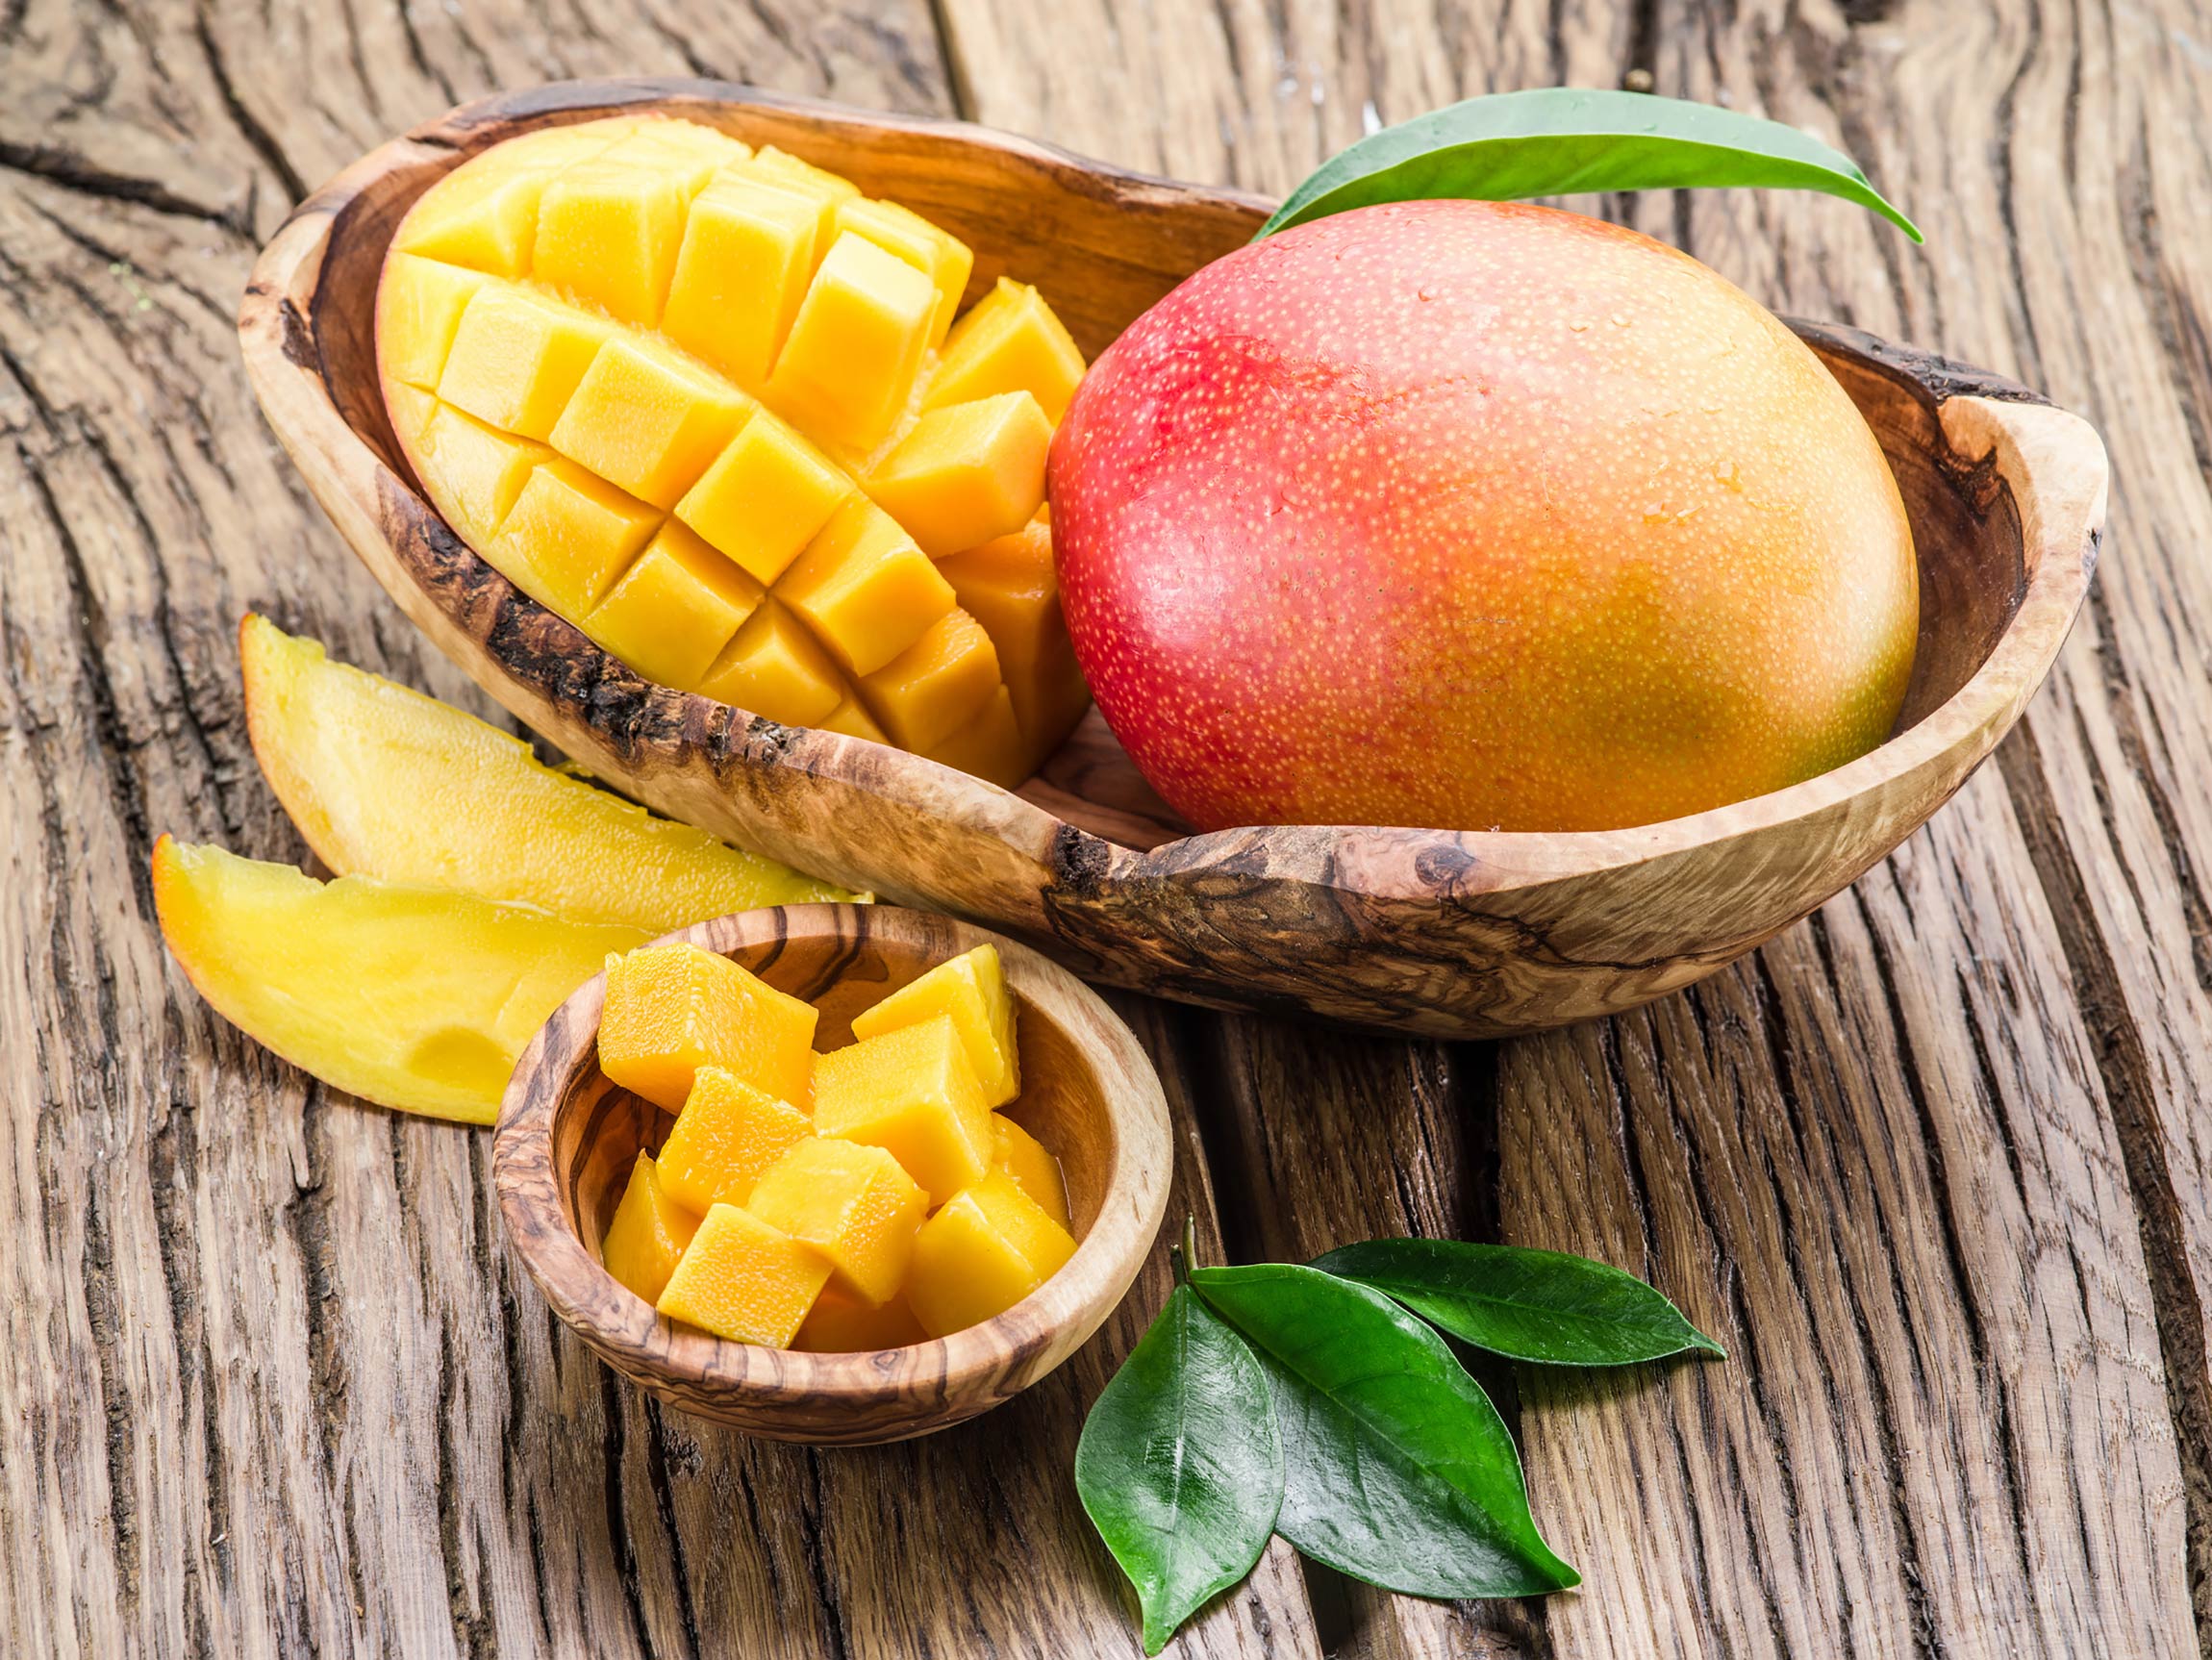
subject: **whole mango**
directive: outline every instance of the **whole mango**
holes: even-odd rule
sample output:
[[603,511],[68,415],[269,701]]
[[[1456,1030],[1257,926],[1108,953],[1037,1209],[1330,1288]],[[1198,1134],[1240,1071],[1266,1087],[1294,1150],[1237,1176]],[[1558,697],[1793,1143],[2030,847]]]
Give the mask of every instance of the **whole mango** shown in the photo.
[[1770,313],[1697,260],[1628,229],[1539,206],[1427,200],[1350,211],[1269,237],[1202,268],[1130,327],[1090,371],[1051,446],[1048,482],[1060,582],[1074,648],[1099,707],[1147,780],[1197,827],[1297,821],[1553,832],[1636,826],[1760,794],[1830,769],[1881,742],[1900,712],[1915,652],[1919,592],[1912,537],[1897,486],[1870,428],[1817,357]]

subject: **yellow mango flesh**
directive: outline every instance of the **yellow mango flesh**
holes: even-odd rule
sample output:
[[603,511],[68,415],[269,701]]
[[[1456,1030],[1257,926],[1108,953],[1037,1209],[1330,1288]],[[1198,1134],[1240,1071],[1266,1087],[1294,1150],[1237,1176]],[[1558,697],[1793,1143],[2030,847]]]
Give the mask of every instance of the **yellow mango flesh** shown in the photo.
[[928,758],[1005,788],[1013,789],[1034,769],[1017,721],[1009,690],[1001,684],[979,715],[927,752]]
[[762,1220],[818,1250],[834,1267],[839,1286],[862,1301],[880,1305],[897,1294],[906,1276],[916,1235],[926,1214],[927,1196],[896,1158],[879,1147],[824,1138],[797,1142],[757,1180],[747,1208]]
[[865,1040],[944,1017],[952,1022],[987,1107],[996,1108],[1014,1100],[1020,1090],[1016,1039],[1016,1009],[995,946],[986,943],[939,965],[855,1017],[850,1023],[856,1040]]
[[641,807],[540,763],[526,742],[446,704],[329,658],[316,641],[288,636],[264,617],[249,615],[239,630],[245,706],[254,753],[276,794],[317,856],[335,871],[526,903],[573,920],[623,924],[653,937],[714,917],[767,905],[850,898],[845,892],[721,843],[691,826],[651,817]]
[[688,943],[674,943],[632,950],[606,965],[606,993],[598,1038],[600,1068],[611,1081],[673,1113],[683,1109],[701,1067],[720,1068],[774,1098],[803,1107],[809,1099],[816,1012],[811,1005],[772,989],[735,962]]
[[701,1067],[695,1071],[691,1089],[659,1154],[660,1187],[688,1210],[703,1214],[714,1202],[746,1205],[760,1176],[793,1145],[815,1134],[809,1116],[718,1067]]
[[672,1200],[660,1181],[654,1158],[641,1152],[602,1243],[602,1260],[611,1276],[647,1303],[656,1303],[698,1225],[699,1216]]
[[924,1225],[915,1240],[906,1295],[918,1320],[931,1335],[941,1337],[997,1316],[1035,1291],[1074,1253],[1074,1240],[1006,1173],[995,1170],[950,1198]]
[[[432,502],[468,543],[523,590],[648,678],[793,724],[844,716],[839,731],[975,765],[1009,783],[1043,752],[1033,739],[1008,746],[977,657],[954,676],[905,679],[899,695],[864,687],[956,609],[953,590],[929,563],[1020,527],[1042,503],[1043,448],[1082,360],[1035,290],[1005,283],[957,325],[953,317],[973,264],[966,245],[899,205],[864,198],[846,182],[772,149],[758,153],[706,127],[659,116],[616,118],[540,132],[490,147],[425,192],[397,231],[377,298],[378,352],[393,430]],[[735,649],[763,609],[758,588],[809,638],[810,653],[765,625]]]
[[817,1251],[733,1204],[716,1204],[706,1213],[657,1301],[659,1312],[732,1341],[780,1347],[790,1346],[831,1271],[831,1264]]
[[630,949],[647,937],[633,926],[565,921],[535,908],[352,875],[322,884],[289,867],[255,862],[163,837],[153,852],[153,888],[163,937],[200,994],[230,1022],[319,1080],[381,1105],[476,1123],[491,1123],[516,1058],[543,1020],[614,952]]
[[993,1170],[1003,1172],[1063,1229],[1072,1228],[1063,1171],[1058,1160],[1023,1127],[1001,1113],[993,1113]]
[[997,538],[940,562],[938,568],[953,588],[960,606],[976,619],[993,641],[1020,736],[1026,772],[1062,743],[1089,707],[1090,694],[1076,663],[1065,621],[1048,526],[1041,517],[1009,536]]
[[823,1288],[791,1346],[797,1350],[816,1352],[865,1352],[899,1347],[925,1341],[927,1336],[902,1295],[877,1307],[840,1287],[834,1279]]
[[898,1027],[816,1058],[814,1110],[817,1133],[886,1149],[937,1204],[988,1170],[993,1147],[989,1107],[953,1021],[943,1015]]

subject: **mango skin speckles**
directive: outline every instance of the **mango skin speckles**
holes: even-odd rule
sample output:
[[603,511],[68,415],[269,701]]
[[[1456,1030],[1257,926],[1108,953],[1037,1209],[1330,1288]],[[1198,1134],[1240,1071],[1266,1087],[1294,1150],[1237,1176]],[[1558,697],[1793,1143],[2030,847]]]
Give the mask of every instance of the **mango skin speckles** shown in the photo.
[[1612,829],[1662,820],[1772,791],[1843,764],[1883,741],[1902,706],[1918,631],[1918,575],[1903,503],[1871,430],[1820,361],[1771,314],[1700,263],[1635,232],[1539,206],[1441,200],[1378,206],[1320,219],[1241,249],[1198,272],[1140,319],[1092,367],[1051,446],[1048,485],[1059,573],[1073,646],[1101,711],[1148,781],[1195,826],[1306,822],[1526,831]]

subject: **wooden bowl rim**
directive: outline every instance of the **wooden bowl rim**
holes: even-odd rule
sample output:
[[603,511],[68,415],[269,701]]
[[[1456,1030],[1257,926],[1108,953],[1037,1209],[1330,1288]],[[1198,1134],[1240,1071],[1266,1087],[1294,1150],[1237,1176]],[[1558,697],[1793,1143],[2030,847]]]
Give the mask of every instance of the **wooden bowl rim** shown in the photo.
[[[1943,703],[1863,757],[1796,786],[1670,820],[1606,831],[1480,831],[1412,826],[1283,825],[1204,831],[1141,852],[1068,822],[1025,797],[908,754],[817,729],[790,729],[778,764],[843,784],[1069,871],[1185,884],[1213,866],[1249,867],[1254,832],[1297,838],[1297,868],[1373,899],[1434,902],[1420,871],[1423,846],[1488,869],[1486,889],[1524,889],[1741,840],[1842,805],[1945,763],[1949,753],[2008,723],[2056,658],[2095,571],[2104,515],[2108,468],[2102,444],[2090,424],[2010,379],[1841,325],[1785,319],[1810,345],[1889,378],[1928,410],[1953,473],[2010,492],[2023,528],[2021,602],[1977,670]],[[953,119],[866,112],[704,78],[571,80],[469,101],[368,153],[302,202],[261,254],[239,316],[243,352],[264,406],[309,421],[314,443],[341,468],[356,506],[371,516],[380,490],[400,491],[437,517],[409,482],[393,473],[344,418],[330,391],[312,328],[289,298],[323,263],[339,212],[372,180],[403,164],[456,156],[558,118],[640,107],[731,106],[767,109],[844,125],[931,136],[993,149],[1099,196],[1161,195],[1260,216],[1271,204],[1247,192],[1179,183],[1084,159],[1054,146]],[[689,729],[706,732],[721,704],[660,687],[654,694],[681,700]],[[516,604],[535,605],[462,542],[485,588],[505,587]],[[1383,840],[1416,856],[1375,863],[1359,854]],[[606,657],[577,633],[579,664]],[[775,725],[737,710],[738,720]]]
[[[1173,1169],[1170,1119],[1159,1077],[1134,1033],[1089,986],[1032,948],[957,918],[897,906],[817,903],[734,913],[664,936],[725,954],[752,945],[823,937],[934,946],[930,934],[951,933],[962,950],[992,943],[1025,1007],[1052,1020],[1102,1079],[1099,1093],[1114,1127],[1114,1151],[1095,1217],[1068,1261],[1036,1292],[995,1318],[943,1338],[890,1350],[815,1353],[733,1342],[670,1322],[615,1280],[566,1220],[552,1154],[553,1116],[581,1069],[591,1067],[606,991],[603,970],[570,995],[526,1045],[503,1097],[492,1143],[494,1182],[507,1232],[531,1277],[560,1318],[626,1373],[714,1396],[765,1415],[780,1407],[883,1406],[914,1394],[915,1382],[885,1363],[888,1356],[928,1354],[930,1394],[916,1403],[918,1419],[1022,1367],[1074,1324],[1085,1323],[1078,1344],[1110,1316],[1148,1256],[1164,1219]],[[1055,1000],[1086,1015],[1090,1025],[1073,1025],[1051,1013]]]

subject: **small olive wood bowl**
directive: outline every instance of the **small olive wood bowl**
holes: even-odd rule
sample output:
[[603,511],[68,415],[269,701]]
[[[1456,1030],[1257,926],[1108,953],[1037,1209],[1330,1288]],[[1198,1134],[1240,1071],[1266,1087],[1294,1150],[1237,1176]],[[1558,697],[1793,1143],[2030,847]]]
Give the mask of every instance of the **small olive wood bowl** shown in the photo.
[[2107,460],[2093,429],[2012,382],[1842,327],[1793,323],[1863,411],[1896,472],[1919,544],[1923,612],[1915,676],[1897,733],[1877,751],[1805,784],[1693,817],[1618,832],[1545,834],[1300,825],[1192,835],[1145,787],[1095,713],[1025,788],[1011,793],[888,747],[777,723],[646,683],[516,591],[452,535],[413,484],[381,405],[373,355],[372,290],[395,221],[427,186],[473,151],[526,129],[640,108],[675,112],[797,153],[917,209],[968,240],[977,252],[972,295],[1009,269],[1040,286],[1092,355],[1181,278],[1250,239],[1269,204],[1248,195],[1141,177],[971,125],[867,114],[706,80],[562,84],[469,104],[366,156],[304,203],[260,257],[239,315],[246,362],[269,420],[343,536],[407,613],[504,707],[602,778],[656,808],[857,889],[981,920],[1028,940],[1088,977],[1213,1006],[1307,1013],[1356,1025],[1450,1037],[1500,1036],[1627,1008],[1704,976],[1815,908],[1893,849],[1948,797],[2010,727],[2050,666],[2086,593],[2104,516]]
[[769,1439],[869,1446],[945,1428],[1005,1400],[1051,1371],[1095,1331],[1120,1300],[1150,1250],[1166,1209],[1172,1162],[1167,1108],[1157,1076],[1132,1032],[1078,979],[1033,950],[951,918],[885,906],[816,905],[767,909],[709,920],[672,936],[727,956],[820,1010],[817,1048],[851,1043],[850,1019],[943,960],[985,943],[995,943],[1017,998],[1021,1095],[1009,1113],[1062,1161],[1078,1248],[1066,1266],[1035,1293],[996,1318],[941,1340],[878,1352],[810,1354],[731,1343],[666,1320],[607,1274],[598,1248],[640,1150],[661,1145],[673,1116],[607,1081],[595,1059],[605,977],[585,985],[553,1015],[520,1058],[502,1103],[494,1139],[494,1178],[509,1237],[553,1310],[615,1369],[675,1407]]

